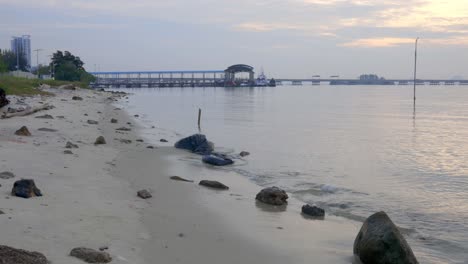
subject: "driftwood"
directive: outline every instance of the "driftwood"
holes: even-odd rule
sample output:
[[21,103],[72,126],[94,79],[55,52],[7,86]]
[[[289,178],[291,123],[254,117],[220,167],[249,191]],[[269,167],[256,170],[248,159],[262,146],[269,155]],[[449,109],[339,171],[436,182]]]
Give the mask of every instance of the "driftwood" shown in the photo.
[[5,112],[1,115],[2,120],[3,119],[20,116],[24,116],[32,114],[43,110],[49,110],[53,108],[55,108],[51,105],[45,104],[43,105],[37,106],[26,109],[24,111],[11,113]]

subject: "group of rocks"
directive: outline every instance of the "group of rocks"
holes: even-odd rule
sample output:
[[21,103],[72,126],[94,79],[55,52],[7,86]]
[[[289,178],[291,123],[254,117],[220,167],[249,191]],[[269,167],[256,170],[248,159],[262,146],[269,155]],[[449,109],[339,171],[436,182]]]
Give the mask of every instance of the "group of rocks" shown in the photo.
[[[396,225],[392,221],[385,212],[378,212],[367,218],[355,239],[353,250],[356,260],[364,264],[416,264],[418,262],[410,247]],[[176,148],[185,149],[197,154],[202,155],[203,162],[218,166],[228,165],[233,163],[232,159],[222,154],[214,153],[214,147],[213,143],[209,142],[204,135],[196,134],[180,140],[175,145]],[[262,189],[256,196],[256,200],[269,205],[276,206],[283,206],[287,204],[288,194],[283,190],[275,186]],[[301,211],[304,216],[311,217],[315,219],[324,219],[325,213],[323,209],[313,205],[306,204],[302,206]],[[215,181],[201,181],[200,184],[206,186],[219,189],[230,189],[222,183]],[[190,181],[174,175],[171,179],[182,181]],[[248,152],[242,152],[238,155],[242,157],[249,154]]]
[[[0,263],[5,264],[49,264],[50,262],[42,253],[23,250],[24,249],[18,249],[4,245],[0,245]],[[82,247],[78,247],[72,249],[68,256],[71,256],[80,259],[88,263],[108,263],[112,261],[112,258],[109,253],[88,248]]]

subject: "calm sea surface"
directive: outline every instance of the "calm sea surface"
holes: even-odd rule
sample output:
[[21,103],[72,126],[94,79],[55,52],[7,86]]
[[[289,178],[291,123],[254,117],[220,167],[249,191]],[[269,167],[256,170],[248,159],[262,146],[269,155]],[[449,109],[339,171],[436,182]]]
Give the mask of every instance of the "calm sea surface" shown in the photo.
[[298,199],[325,207],[327,212],[360,222],[375,211],[385,210],[397,224],[402,227],[421,263],[468,263],[468,86],[418,86],[418,100],[415,115],[412,103],[412,86],[305,86],[281,86],[274,88],[164,88],[118,89],[134,93],[129,99],[129,112],[140,115],[144,122],[165,130],[145,130],[146,136],[159,140],[161,133],[173,142],[178,138],[198,132],[197,123],[198,108],[202,109],[202,132],[223,151],[237,153],[244,150],[252,153],[244,161],[239,161],[232,169],[245,176],[262,186],[276,185],[282,187]]

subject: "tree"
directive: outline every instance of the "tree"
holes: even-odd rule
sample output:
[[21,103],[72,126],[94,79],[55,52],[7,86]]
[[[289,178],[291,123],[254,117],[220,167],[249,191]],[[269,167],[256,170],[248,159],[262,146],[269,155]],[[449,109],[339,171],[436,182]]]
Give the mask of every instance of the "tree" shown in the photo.
[[7,67],[7,71],[13,71],[17,70],[18,62],[19,60],[19,70],[24,71],[28,71],[27,68],[27,61],[24,55],[20,53],[18,57],[14,52],[6,50],[0,50],[0,55],[1,59],[6,66]]
[[50,64],[53,70],[55,80],[75,81],[90,82],[95,80],[94,76],[86,72],[84,68],[84,64],[78,56],[75,56],[68,51],[62,52],[63,51],[58,51],[52,55],[52,60]]

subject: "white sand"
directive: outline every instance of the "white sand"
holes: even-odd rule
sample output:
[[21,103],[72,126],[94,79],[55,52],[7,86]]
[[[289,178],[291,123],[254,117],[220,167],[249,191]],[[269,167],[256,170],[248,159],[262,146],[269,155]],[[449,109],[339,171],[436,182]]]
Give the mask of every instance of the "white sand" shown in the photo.
[[[115,263],[350,263],[352,258],[352,244],[359,228],[359,224],[328,215],[324,221],[306,219],[300,215],[301,202],[291,198],[286,211],[275,211],[256,202],[254,196],[261,189],[245,178],[232,172],[203,165],[198,156],[169,147],[146,149],[147,143],[134,142],[139,137],[136,131],[117,133],[114,128],[124,126],[129,119],[123,111],[116,111],[103,94],[88,91],[62,91],[57,97],[45,99],[57,107],[52,110],[40,112],[34,115],[65,115],[65,119],[44,120],[27,117],[0,120],[0,171],[12,171],[19,178],[33,178],[45,196],[28,199],[11,197],[9,193],[15,179],[5,180],[0,179],[0,207],[6,214],[0,216],[0,244],[42,252],[54,263],[83,263],[67,256],[72,247],[83,246],[96,248],[107,245]],[[231,187],[229,191],[216,191],[197,185],[201,179],[218,180]],[[63,155],[64,146],[67,140],[77,143],[81,148],[72,150],[76,155]],[[22,125],[28,125],[33,137],[19,137],[12,134]],[[144,201],[136,196],[136,190],[147,188],[153,193],[153,198]],[[109,144],[101,146],[93,146],[94,139],[102,133]],[[168,179],[173,175],[191,179],[196,183],[179,182]],[[71,99],[72,94],[79,94],[86,100],[62,102],[62,98]],[[59,132],[38,132],[39,127],[56,128]],[[100,125],[86,125],[86,119],[98,120]],[[131,139],[133,143],[125,144],[113,138]],[[119,119],[119,124],[109,124],[112,117]]]

